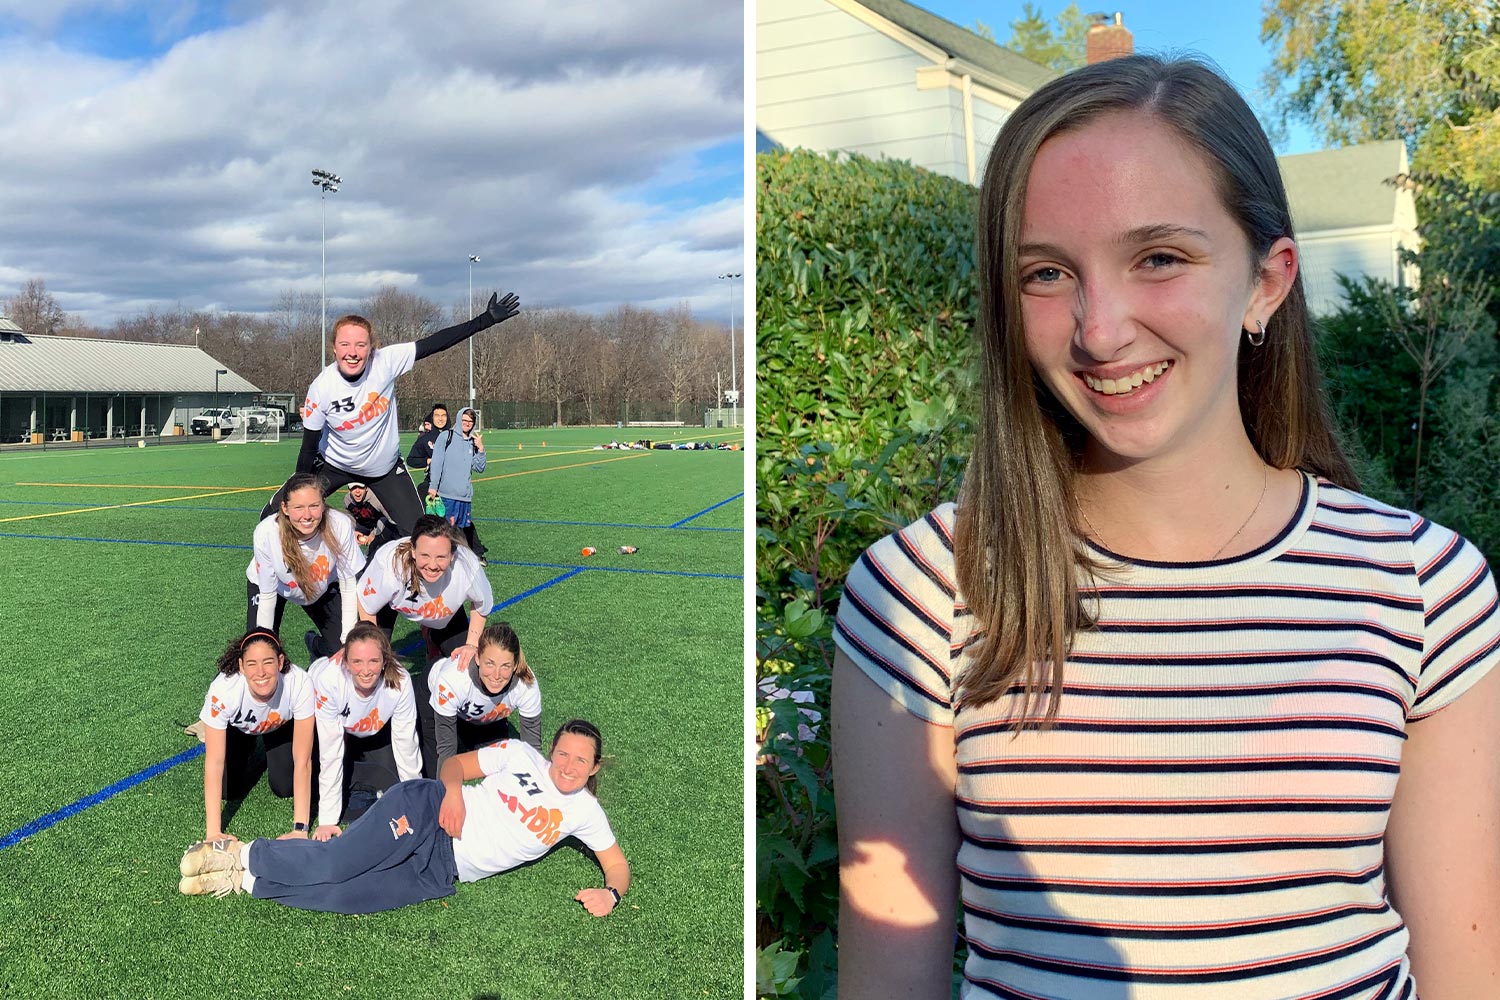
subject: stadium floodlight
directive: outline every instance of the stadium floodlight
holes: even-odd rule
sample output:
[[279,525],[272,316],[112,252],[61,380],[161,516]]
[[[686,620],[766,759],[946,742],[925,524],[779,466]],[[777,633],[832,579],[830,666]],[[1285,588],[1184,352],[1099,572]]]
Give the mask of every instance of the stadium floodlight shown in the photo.
[[311,171],[313,178],[312,183],[320,189],[320,201],[322,205],[322,311],[321,326],[320,367],[326,367],[327,334],[326,327],[326,194],[337,191],[343,180],[338,175],[322,170],[315,169]]
[[737,363],[735,355],[735,347],[734,281],[743,275],[739,272],[718,275],[721,280],[727,279],[729,283],[730,301],[730,349],[731,371],[731,398],[732,405],[731,426],[738,426],[737,403],[738,398],[737,375]]
[[218,413],[219,378],[221,375],[229,373],[227,369],[215,369],[214,405],[215,415],[214,421],[215,427],[220,426],[220,417]]
[[[468,345],[469,403],[471,409],[475,404],[473,337],[470,337]],[[469,265],[469,316],[473,316],[475,312],[473,290],[473,265],[481,260],[480,256],[473,254],[468,255]]]

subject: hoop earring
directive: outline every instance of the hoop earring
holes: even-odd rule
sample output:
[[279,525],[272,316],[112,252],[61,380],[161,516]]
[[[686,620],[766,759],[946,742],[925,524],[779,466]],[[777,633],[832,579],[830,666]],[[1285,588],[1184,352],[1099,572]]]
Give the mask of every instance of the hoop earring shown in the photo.
[[1257,331],[1253,333],[1246,331],[1246,336],[1249,343],[1252,347],[1261,347],[1265,341],[1266,333],[1263,323],[1260,321],[1256,321]]

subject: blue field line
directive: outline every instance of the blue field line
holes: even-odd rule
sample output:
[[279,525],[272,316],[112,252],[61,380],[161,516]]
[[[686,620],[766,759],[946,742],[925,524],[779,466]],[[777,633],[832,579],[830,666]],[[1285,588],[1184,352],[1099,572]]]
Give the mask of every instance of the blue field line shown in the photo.
[[[179,764],[200,756],[204,751],[203,745],[199,744],[168,759],[152,765],[93,794],[26,824],[0,839],[0,851],[62,821],[91,806],[100,803],[145,781]],[[500,610],[582,573],[585,567],[574,567],[569,571],[496,604],[492,612]],[[419,633],[396,651],[402,655],[409,655],[422,649],[423,639]]]
[[71,804],[23,825],[0,839],[0,850],[7,848],[66,819],[91,806],[100,803],[149,779],[179,764],[202,755],[205,747],[199,744],[170,758],[150,766],[99,791],[76,801]]
[[[735,579],[742,579],[741,575],[734,575],[703,572],[659,570],[619,567],[587,566],[496,560],[490,560],[489,565],[514,567],[568,569],[573,571],[612,572],[657,575]],[[150,540],[117,539],[0,532],[0,538],[16,538],[104,543],[209,548],[251,551],[253,546],[215,543],[202,543]]]
[[[700,511],[671,525],[670,528],[680,528],[689,522],[720,507],[743,497],[743,491],[735,495]],[[739,529],[727,529],[730,530],[741,530]]]
[[[574,521],[476,516],[471,519],[477,522],[616,528],[636,530],[668,530],[672,529],[708,532],[743,532],[741,527],[719,527],[685,526],[682,521],[672,525]],[[222,513],[258,513],[262,508],[219,507],[203,505],[184,505],[158,506],[154,511],[145,507],[120,508],[116,505],[104,504],[70,504],[51,501],[0,500],[0,505],[32,505],[75,508],[80,510],[100,508],[128,510],[132,512],[153,513],[162,510],[202,511]]]

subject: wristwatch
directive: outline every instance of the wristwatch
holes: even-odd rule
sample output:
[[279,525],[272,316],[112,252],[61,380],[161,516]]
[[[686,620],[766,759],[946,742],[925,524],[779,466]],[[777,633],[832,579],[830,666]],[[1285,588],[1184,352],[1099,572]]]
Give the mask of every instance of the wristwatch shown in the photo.
[[612,895],[615,904],[618,905],[621,899],[620,894],[613,886],[605,886],[606,891]]
[[306,832],[308,829],[308,824],[303,822],[294,822],[293,829],[294,832]]

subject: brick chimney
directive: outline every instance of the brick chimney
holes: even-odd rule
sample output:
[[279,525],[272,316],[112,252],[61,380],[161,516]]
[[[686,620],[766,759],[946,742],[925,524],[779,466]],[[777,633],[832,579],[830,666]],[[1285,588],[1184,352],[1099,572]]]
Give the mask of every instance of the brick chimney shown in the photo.
[[1086,32],[1086,61],[1089,65],[1133,54],[1133,35],[1123,24],[1123,13],[1115,12],[1111,23],[1108,15],[1100,13],[1090,15],[1092,22]]

